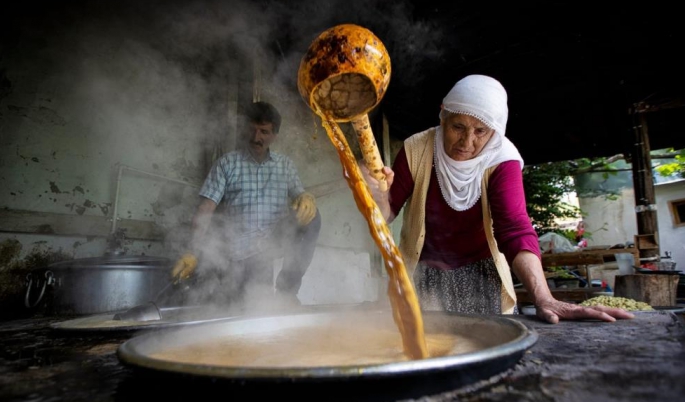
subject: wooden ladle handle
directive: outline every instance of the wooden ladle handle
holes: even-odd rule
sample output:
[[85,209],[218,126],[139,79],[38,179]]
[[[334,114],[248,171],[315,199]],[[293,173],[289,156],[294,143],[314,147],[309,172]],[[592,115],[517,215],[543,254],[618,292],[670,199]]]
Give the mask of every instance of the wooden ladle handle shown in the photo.
[[369,120],[368,115],[365,114],[351,120],[352,125],[357,135],[357,137],[365,163],[372,176],[379,181],[379,189],[386,192],[388,188],[385,175],[382,171],[384,166]]

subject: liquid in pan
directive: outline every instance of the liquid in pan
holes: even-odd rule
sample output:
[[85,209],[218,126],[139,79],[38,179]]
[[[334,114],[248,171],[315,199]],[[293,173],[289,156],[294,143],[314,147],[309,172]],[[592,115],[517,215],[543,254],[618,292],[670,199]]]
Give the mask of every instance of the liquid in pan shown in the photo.
[[[152,354],[151,357],[178,363],[209,365],[225,367],[264,368],[306,368],[387,364],[411,360],[404,352],[396,331],[389,328],[375,328],[371,326],[362,326],[354,328],[338,326],[317,326],[313,327],[282,329],[277,331],[213,339],[209,341],[171,348]],[[427,352],[430,357],[439,357],[477,351],[483,347],[477,340],[460,335],[445,333],[431,333],[426,336]]]

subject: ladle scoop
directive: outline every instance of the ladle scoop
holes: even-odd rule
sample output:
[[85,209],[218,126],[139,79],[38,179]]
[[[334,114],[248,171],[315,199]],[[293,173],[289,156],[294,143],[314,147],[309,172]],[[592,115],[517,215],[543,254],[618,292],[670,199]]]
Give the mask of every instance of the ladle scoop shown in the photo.
[[342,24],[326,30],[315,39],[302,59],[298,73],[298,89],[308,106],[321,117],[323,126],[337,151],[344,169],[344,174],[359,209],[367,221],[371,235],[382,254],[389,277],[388,286],[388,295],[391,301],[394,319],[401,334],[405,354],[411,359],[422,359],[428,356],[419,304],[400,251],[394,243],[393,237],[380,210],[363,178],[347,140],[337,122],[351,122],[356,134],[366,166],[373,177],[377,180],[381,191],[387,190],[387,180],[382,170],[383,164],[369,122],[367,113],[380,102],[389,83],[391,71],[390,58],[382,42],[368,29],[352,24]]
[[135,306],[121,313],[117,313],[113,316],[113,320],[128,321],[148,321],[161,320],[162,316],[161,311],[158,305],[162,296],[166,294],[178,283],[172,280],[161,290],[157,294],[154,300],[140,305]]
[[384,45],[369,29],[353,24],[341,24],[324,31],[313,41],[301,62],[298,73],[298,89],[307,104],[316,112],[336,122],[352,122],[365,163],[372,176],[379,181],[380,189],[384,191],[388,188],[385,176],[382,172],[383,164],[369,121],[368,114],[381,100],[389,84],[391,73],[390,58]]

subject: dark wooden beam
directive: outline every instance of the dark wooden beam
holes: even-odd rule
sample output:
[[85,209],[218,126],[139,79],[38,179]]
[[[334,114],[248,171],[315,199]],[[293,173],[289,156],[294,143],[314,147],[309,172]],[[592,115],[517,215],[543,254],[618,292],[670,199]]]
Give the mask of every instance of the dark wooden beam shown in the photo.
[[655,247],[640,250],[640,256],[646,258],[659,257],[660,253],[659,249],[657,211],[653,178],[653,173],[650,154],[651,150],[650,146],[647,120],[644,112],[639,111],[645,109],[645,105],[641,103],[636,103],[631,112],[633,120],[634,135],[635,139],[632,158],[633,179],[635,203],[635,210],[637,218],[637,226],[638,236],[651,235],[655,241]]

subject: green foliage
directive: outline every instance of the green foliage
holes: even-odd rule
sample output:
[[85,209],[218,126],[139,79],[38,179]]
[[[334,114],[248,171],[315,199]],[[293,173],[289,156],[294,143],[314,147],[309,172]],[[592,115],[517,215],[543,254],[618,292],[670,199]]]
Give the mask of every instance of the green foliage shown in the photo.
[[[677,175],[685,179],[685,149],[681,149],[675,157],[675,161],[671,163],[664,164],[656,167],[655,168],[659,175],[666,177]],[[675,150],[670,149],[671,152],[675,152]]]
[[566,219],[578,219],[582,217],[582,211],[576,206],[563,201],[564,195],[575,191],[571,173],[577,168],[568,162],[553,162],[544,164],[527,166],[523,169],[523,181],[527,204],[527,210],[538,235],[553,231],[562,233],[556,221]]
[[[556,222],[560,220],[573,219],[582,219],[582,211],[574,205],[566,203],[563,199],[567,193],[575,192],[580,196],[594,197],[603,196],[608,200],[615,200],[619,198],[619,191],[604,185],[607,180],[618,175],[621,165],[624,164],[622,155],[617,155],[611,158],[577,159],[572,161],[558,162],[527,166],[523,169],[523,181],[527,204],[527,211],[539,236],[549,232],[555,232],[576,243],[576,230],[561,229]],[[678,175],[685,178],[685,148],[677,151],[670,148],[669,152],[678,152],[674,162],[654,167],[655,171],[664,176]],[[585,232],[583,237],[591,239],[591,233]],[[582,182],[591,183],[587,188],[583,188]],[[578,179],[578,188],[574,184],[573,177]],[[598,230],[606,230],[606,224]]]
[[610,183],[611,178],[617,179],[619,172],[616,161],[623,161],[623,158],[615,158],[600,158],[590,159],[584,158],[572,161],[577,167],[571,173],[576,180],[576,192],[579,197],[603,197],[607,200],[616,201],[620,196],[620,191],[614,183],[613,187]]
[[[576,230],[566,229],[560,229],[555,232],[563,236],[574,244],[577,242],[577,232]],[[583,237],[586,237],[584,232]]]
[[545,269],[547,271],[552,272],[556,274],[554,277],[560,279],[576,279],[576,276],[575,276],[567,271],[564,267],[554,266],[552,266]]

